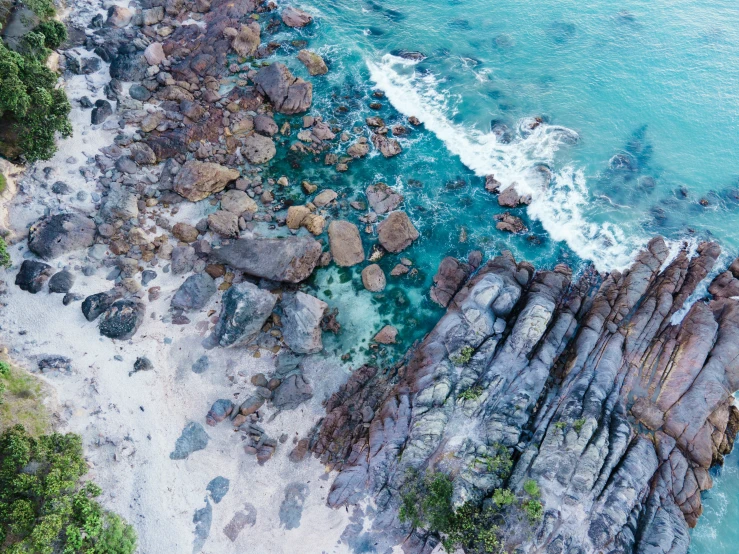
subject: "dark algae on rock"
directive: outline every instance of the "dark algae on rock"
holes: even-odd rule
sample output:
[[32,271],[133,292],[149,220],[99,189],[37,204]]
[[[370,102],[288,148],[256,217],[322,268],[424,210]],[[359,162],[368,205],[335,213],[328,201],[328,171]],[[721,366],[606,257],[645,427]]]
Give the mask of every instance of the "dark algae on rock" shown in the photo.
[[[700,493],[712,486],[709,470],[732,449],[739,422],[732,395],[739,387],[739,305],[734,292],[739,284],[737,264],[714,279],[709,289],[712,297],[689,300],[712,269],[721,251],[715,243],[702,243],[693,258],[684,250],[672,259],[663,239],[653,239],[628,270],[603,275],[587,270],[574,281],[570,269],[560,264],[550,271],[535,271],[506,252],[482,265],[452,298],[445,316],[403,363],[385,370],[364,365],[326,403],[327,414],[310,436],[310,450],[338,472],[328,497],[329,506],[354,505],[369,495],[379,506],[372,532],[379,545],[403,543],[407,552],[431,552],[440,539],[433,530],[449,531],[409,517],[403,500],[420,475],[429,489],[429,475],[443,475],[448,482],[448,499],[458,511],[467,505],[498,510],[496,539],[510,552],[614,552],[687,553],[690,531],[702,513]],[[509,476],[492,462],[503,452],[511,457]],[[512,496],[521,499],[504,508],[495,502]],[[484,551],[470,541],[464,545],[468,552]],[[542,505],[525,504],[527,495]]]

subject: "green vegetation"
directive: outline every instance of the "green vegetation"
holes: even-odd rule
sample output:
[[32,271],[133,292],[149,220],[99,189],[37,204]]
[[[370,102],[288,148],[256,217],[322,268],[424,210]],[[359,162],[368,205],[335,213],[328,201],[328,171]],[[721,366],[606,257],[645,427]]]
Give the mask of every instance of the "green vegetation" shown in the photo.
[[7,244],[4,239],[0,236],[0,267],[7,269],[11,267],[12,263],[10,256],[7,250]]
[[507,448],[500,444],[496,444],[492,446],[495,451],[494,455],[488,454],[476,457],[476,463],[485,465],[488,472],[495,473],[503,479],[507,478],[512,468],[513,462],[509,452]]
[[480,385],[476,385],[465,390],[460,393],[457,397],[463,400],[476,400],[483,394],[483,389]]
[[586,418],[582,418],[575,420],[573,423],[573,429],[579,434],[583,427],[586,422]]
[[465,346],[460,351],[459,355],[450,357],[450,360],[456,365],[466,365],[471,359],[474,353],[474,348],[469,346]]
[[6,177],[1,173],[0,174],[0,194],[4,191],[7,185]]
[[557,430],[559,430],[564,431],[567,427],[568,426],[567,422],[563,421],[559,421],[554,424],[554,428]]
[[4,361],[0,361],[0,432],[12,427],[17,424],[22,424],[27,431],[33,436],[38,436],[50,431],[50,424],[47,412],[43,409],[39,409],[43,399],[42,382],[27,372]]
[[54,15],[54,5],[48,0],[25,0],[24,4],[40,18],[41,22],[34,30],[27,33],[14,47],[16,52],[0,41],[0,128],[4,137],[2,146],[7,156],[15,157],[20,154],[29,162],[52,157],[56,150],[55,135],[58,131],[63,138],[72,134],[72,128],[68,118],[71,107],[64,90],[56,87],[57,75],[44,65],[53,48],[58,48],[68,37],[63,23],[48,19]]
[[44,554],[132,554],[136,547],[136,538],[134,530],[116,515],[105,511],[94,499],[101,494],[100,488],[92,482],[81,484],[80,480],[88,470],[83,456],[81,438],[72,434],[63,435],[55,433],[32,438],[20,424],[4,431],[0,438],[0,543],[2,550],[11,554],[31,553]]
[[533,524],[541,520],[543,513],[543,507],[539,499],[540,491],[536,481],[530,480],[524,484],[525,496],[519,497],[510,490],[502,488],[493,491],[491,501],[480,505],[470,502],[456,508],[452,503],[453,485],[451,478],[443,473],[430,473],[421,478],[417,473],[412,473],[401,493],[401,504],[399,515],[401,522],[408,523],[415,528],[422,528],[437,534],[441,537],[443,547],[449,553],[461,547],[468,554],[497,554],[503,552],[504,543],[500,526],[508,519],[507,513],[518,514],[519,520]]

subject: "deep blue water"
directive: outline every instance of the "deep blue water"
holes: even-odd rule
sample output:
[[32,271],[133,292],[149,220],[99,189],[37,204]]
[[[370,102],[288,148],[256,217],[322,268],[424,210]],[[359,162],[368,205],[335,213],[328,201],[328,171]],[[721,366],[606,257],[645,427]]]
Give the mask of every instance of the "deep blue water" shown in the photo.
[[[425,333],[441,313],[428,299],[428,287],[440,260],[446,255],[465,256],[472,249],[483,249],[488,256],[506,249],[542,268],[567,260],[576,270],[591,261],[602,271],[627,266],[637,250],[656,234],[661,234],[677,245],[711,237],[720,241],[729,257],[739,254],[739,236],[735,231],[739,198],[739,9],[734,0],[575,1],[571,0],[312,0],[307,8],[318,16],[316,25],[274,37],[278,40],[304,39],[328,61],[330,74],[314,79],[316,109],[347,130],[361,125],[368,115],[381,115],[390,125],[414,114],[425,124],[402,140],[403,154],[387,161],[378,156],[351,164],[349,172],[340,175],[316,162],[288,158],[280,162],[302,171],[293,191],[297,202],[303,199],[297,185],[303,177],[346,194],[346,200],[363,200],[366,186],[382,180],[405,194],[404,208],[421,232],[421,239],[404,253],[419,271],[414,277],[388,278],[389,288],[380,296],[363,291],[356,270],[327,269],[318,273],[313,284],[317,294],[339,308],[344,333],[328,344],[339,354],[351,349],[353,366],[373,356],[389,360]],[[694,534],[693,554],[736,551],[739,525],[739,456],[733,455],[715,478],[720,490],[706,494],[706,512]],[[516,237],[495,231],[494,215],[504,211],[483,187],[486,174],[533,196],[531,207],[512,210],[524,219],[530,231]],[[396,350],[368,350],[370,336],[388,322],[400,328],[401,343]],[[289,46],[280,53],[296,74],[308,77]],[[357,221],[360,214],[346,208],[333,215]],[[388,255],[380,263],[388,274],[399,256]],[[404,51],[422,54],[420,61],[402,58]],[[540,117],[545,123],[529,131],[533,117]],[[374,98],[373,90],[383,90],[386,98]],[[378,112],[369,108],[372,102],[383,104]],[[368,251],[375,238],[365,235]]]

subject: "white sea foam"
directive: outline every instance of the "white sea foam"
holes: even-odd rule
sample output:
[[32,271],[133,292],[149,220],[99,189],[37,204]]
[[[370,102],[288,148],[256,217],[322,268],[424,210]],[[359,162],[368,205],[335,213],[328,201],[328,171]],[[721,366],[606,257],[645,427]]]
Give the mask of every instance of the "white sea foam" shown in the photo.
[[606,222],[596,222],[588,219],[586,209],[591,199],[583,171],[568,165],[552,173],[547,187],[543,176],[554,164],[555,155],[560,148],[575,141],[578,134],[564,127],[537,123],[532,118],[520,121],[518,137],[508,144],[500,143],[495,134],[452,122],[458,99],[443,92],[444,82],[431,73],[415,71],[416,62],[387,54],[379,61],[367,61],[372,80],[397,110],[407,116],[415,116],[446,145],[447,149],[479,176],[494,175],[504,189],[514,184],[518,192],[532,195],[532,202],[528,209],[529,217],[539,221],[554,240],[564,242],[581,257],[592,261],[600,271],[627,268],[637,251],[646,244],[646,237],[627,233],[617,225]]

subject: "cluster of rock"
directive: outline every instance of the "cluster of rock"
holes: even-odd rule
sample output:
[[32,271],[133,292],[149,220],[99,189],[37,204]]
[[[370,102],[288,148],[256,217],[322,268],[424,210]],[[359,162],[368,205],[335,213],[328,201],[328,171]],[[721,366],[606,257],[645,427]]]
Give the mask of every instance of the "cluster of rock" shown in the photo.
[[[398,521],[399,492],[414,471],[443,471],[453,477],[454,503],[483,502],[495,488],[506,486],[518,492],[526,481],[534,478],[541,490],[544,516],[532,532],[513,520],[501,529],[507,548],[521,552],[619,552],[686,553],[689,545],[689,530],[701,514],[701,493],[712,486],[709,469],[731,451],[739,422],[732,395],[739,387],[739,259],[708,288],[712,297],[689,303],[699,283],[710,273],[721,251],[715,243],[702,243],[693,258],[685,249],[672,259],[663,239],[653,239],[629,270],[603,275],[588,270],[575,281],[566,265],[538,273],[527,262],[517,263],[508,252],[487,262],[468,277],[473,265],[444,260],[435,297],[449,305],[447,313],[405,363],[386,370],[364,365],[326,404],[327,414],[298,450],[309,450],[339,472],[328,496],[330,506],[352,505],[373,496],[378,507],[371,540],[380,547],[404,542],[405,552],[431,552],[439,540]],[[504,446],[514,461],[512,473],[505,481],[489,466],[479,461]]]

